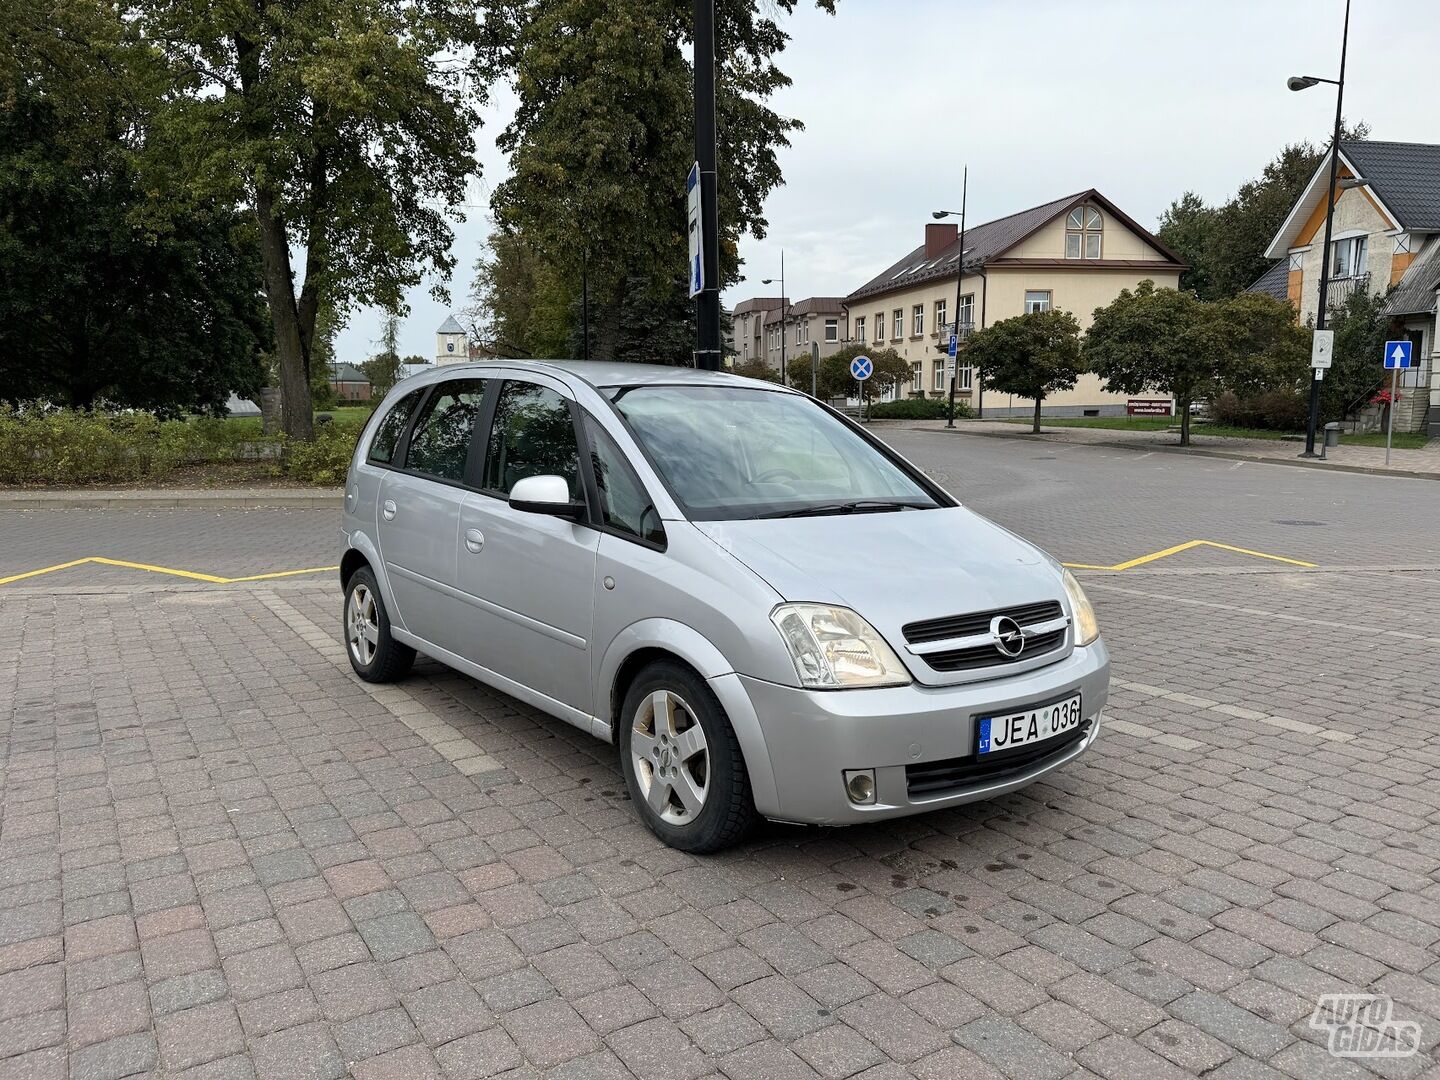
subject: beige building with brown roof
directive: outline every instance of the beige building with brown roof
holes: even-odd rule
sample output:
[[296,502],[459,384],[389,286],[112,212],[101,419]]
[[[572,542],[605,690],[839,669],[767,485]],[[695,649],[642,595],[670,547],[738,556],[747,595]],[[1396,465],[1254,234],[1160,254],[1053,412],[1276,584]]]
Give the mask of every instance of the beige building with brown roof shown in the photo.
[[783,354],[788,359],[811,355],[813,344],[818,344],[822,359],[837,351],[846,337],[846,317],[843,297],[813,297],[791,302],[787,311],[784,299],[777,297],[758,297],[739,302],[732,311],[735,357],[737,364],[760,359],[778,371],[781,366],[783,338]]
[[[1119,292],[1149,278],[1159,287],[1177,287],[1184,264],[1178,256],[1096,190],[1092,189],[967,229],[959,317],[961,341],[971,331],[1029,311],[1056,308],[1073,312],[1083,329],[1089,325],[1094,310],[1111,302]],[[927,224],[924,242],[846,297],[849,341],[894,349],[911,364],[913,376],[910,395],[945,396],[949,389],[944,351],[955,315],[957,275],[961,259],[957,226],[949,223]],[[1045,400],[1044,415],[1099,415],[1125,412],[1126,396],[1103,392],[1098,376],[1084,375],[1073,390],[1057,393]],[[984,396],[985,415],[1031,414],[1034,403],[992,393]],[[964,361],[963,344],[957,369],[959,399],[981,405],[980,381]]]

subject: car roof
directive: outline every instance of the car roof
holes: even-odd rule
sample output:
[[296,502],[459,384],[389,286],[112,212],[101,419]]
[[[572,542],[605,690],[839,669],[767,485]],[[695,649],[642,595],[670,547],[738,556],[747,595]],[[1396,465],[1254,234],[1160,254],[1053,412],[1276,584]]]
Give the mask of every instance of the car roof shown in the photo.
[[467,370],[481,372],[498,367],[534,371],[575,377],[595,387],[674,385],[694,386],[743,385],[793,392],[779,385],[746,378],[728,373],[673,366],[616,362],[551,359],[496,359],[444,365],[439,369],[448,372]]

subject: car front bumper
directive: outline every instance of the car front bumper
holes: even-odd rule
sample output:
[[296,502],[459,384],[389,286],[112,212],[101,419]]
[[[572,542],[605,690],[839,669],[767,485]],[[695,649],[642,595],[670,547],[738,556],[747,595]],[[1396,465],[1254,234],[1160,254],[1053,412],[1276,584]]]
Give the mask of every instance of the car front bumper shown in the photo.
[[[1057,663],[1014,677],[946,687],[909,686],[860,690],[816,691],[784,686],[740,675],[725,675],[710,682],[729,712],[750,711],[763,735],[774,791],[756,790],[757,808],[767,817],[803,823],[846,824],[911,814],[997,796],[1018,789],[1077,757],[1095,741],[1108,694],[1110,656],[1101,638]],[[975,759],[977,719],[1053,701],[1077,690],[1081,696],[1084,733],[1033,760],[1009,765]],[[846,793],[844,772],[873,768],[876,792],[873,804],[855,804]],[[927,765],[929,782],[920,793],[910,792],[912,770]],[[934,776],[953,763],[957,782],[935,788]]]

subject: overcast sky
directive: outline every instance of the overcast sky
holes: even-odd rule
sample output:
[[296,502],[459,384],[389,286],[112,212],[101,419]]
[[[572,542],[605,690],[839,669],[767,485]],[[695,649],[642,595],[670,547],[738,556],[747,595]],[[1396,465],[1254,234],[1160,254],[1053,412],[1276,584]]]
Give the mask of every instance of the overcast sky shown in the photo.
[[[778,63],[795,81],[772,105],[807,126],[779,156],[786,181],[767,201],[768,236],[741,241],[747,281],[724,294],[725,304],[770,291],[758,281],[777,274],[784,248],[789,295],[846,295],[921,241],[931,209],[959,207],[961,165],[970,168],[969,215],[974,224],[1094,186],[1146,227],[1186,188],[1219,202],[1259,171],[1286,141],[1326,141],[1333,121],[1334,88],[1322,85],[1297,94],[1285,90],[1289,74],[1335,76],[1345,0],[1025,0],[839,0],[836,17],[805,9],[786,22],[792,41]],[[1373,139],[1440,143],[1440,15],[1435,0],[1356,0],[1352,14],[1345,115],[1371,124]],[[457,226],[451,306],[436,303],[425,285],[411,292],[400,352],[434,357],[434,330],[452,308],[462,306],[489,223],[487,199],[506,166],[493,144],[514,103],[504,90],[496,92],[479,139],[484,179],[472,185],[467,221]],[[337,358],[357,362],[375,352],[379,314],[363,310],[337,340]]]

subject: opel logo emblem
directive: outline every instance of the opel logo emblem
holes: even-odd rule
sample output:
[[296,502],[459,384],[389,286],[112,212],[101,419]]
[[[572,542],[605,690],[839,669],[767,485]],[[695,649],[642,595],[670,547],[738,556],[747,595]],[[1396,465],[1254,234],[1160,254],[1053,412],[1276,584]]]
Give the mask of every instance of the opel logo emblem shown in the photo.
[[991,620],[990,632],[998,651],[1008,658],[1013,659],[1018,658],[1024,650],[1026,640],[1024,633],[1018,623],[1008,616],[998,616]]

